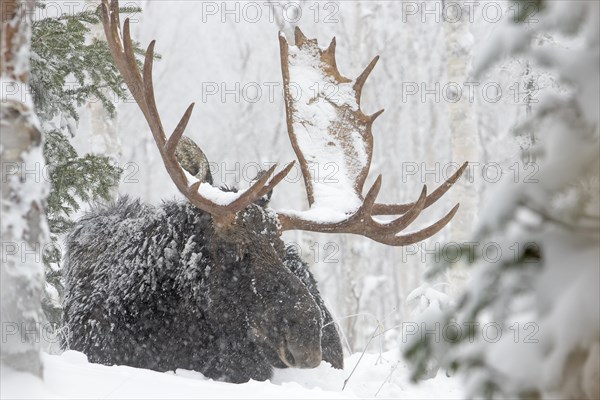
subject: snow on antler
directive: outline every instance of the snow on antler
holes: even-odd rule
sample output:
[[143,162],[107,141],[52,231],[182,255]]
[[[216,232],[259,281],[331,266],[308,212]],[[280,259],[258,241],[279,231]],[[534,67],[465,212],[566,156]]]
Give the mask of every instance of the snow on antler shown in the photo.
[[305,181],[309,204],[313,208],[323,208],[346,212],[356,211],[361,205],[363,200],[362,193],[372,157],[373,140],[370,126],[381,111],[369,117],[360,110],[360,97],[363,84],[377,61],[377,56],[358,79],[352,80],[341,75],[336,66],[335,53],[335,37],[326,49],[320,48],[316,39],[307,39],[298,27],[295,34],[295,45],[290,45],[284,35],[280,33],[280,44],[288,131],[293,147],[300,162]]

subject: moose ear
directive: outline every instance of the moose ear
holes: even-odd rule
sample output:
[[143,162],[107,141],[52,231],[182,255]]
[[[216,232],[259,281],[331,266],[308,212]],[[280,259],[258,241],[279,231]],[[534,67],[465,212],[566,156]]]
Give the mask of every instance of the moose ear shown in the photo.
[[191,139],[187,137],[182,137],[176,148],[175,155],[182,168],[202,182],[206,182],[212,185],[213,181],[208,160],[203,152],[197,144]]

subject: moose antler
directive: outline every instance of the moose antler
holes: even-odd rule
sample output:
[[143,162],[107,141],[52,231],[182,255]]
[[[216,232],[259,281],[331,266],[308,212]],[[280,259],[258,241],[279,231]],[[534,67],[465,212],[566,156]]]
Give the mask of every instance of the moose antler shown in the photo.
[[[307,39],[298,27],[295,33],[295,45],[289,45],[283,33],[279,36],[288,133],[303,173],[310,209],[305,212],[278,212],[282,230],[304,230],[335,233],[351,233],[368,237],[381,243],[396,246],[406,245],[420,241],[435,234],[451,220],[458,208],[458,204],[443,218],[423,230],[405,235],[397,235],[418,217],[422,210],[437,201],[458,179],[467,167],[466,163],[452,176],[429,196],[425,186],[417,202],[407,204],[375,204],[382,180],[381,174],[363,198],[362,192],[371,164],[373,146],[372,125],[383,110],[369,116],[364,114],[360,108],[360,101],[363,85],[380,57],[375,57],[355,81],[342,76],[337,68],[335,57],[335,37],[325,51],[319,47],[316,39]],[[376,221],[373,215],[393,215],[404,214],[390,222],[385,223]],[[326,172],[333,166],[339,167],[339,173],[332,181]]]
[[[436,223],[420,231],[401,236],[397,235],[416,219],[423,210],[438,200],[458,179],[466,169],[467,163],[429,196],[424,186],[418,201],[407,204],[375,204],[382,182],[381,174],[363,198],[362,194],[372,158],[373,140],[371,129],[373,123],[383,110],[367,117],[360,109],[361,90],[379,58],[374,59],[356,80],[351,80],[338,73],[335,57],[335,37],[326,50],[320,49],[315,39],[309,40],[296,28],[296,46],[289,46],[284,36],[280,35],[281,62],[283,75],[288,132],[303,173],[310,209],[305,212],[278,212],[282,230],[305,230],[321,232],[350,233],[361,235],[385,244],[397,246],[418,242],[436,233],[450,221],[458,209],[458,205]],[[102,19],[109,48],[116,65],[145,118],[149,126],[169,175],[182,194],[195,206],[211,214],[218,223],[228,223],[237,212],[271,191],[292,169],[294,161],[273,177],[276,165],[269,169],[248,190],[235,193],[224,192],[211,185],[209,172],[195,167],[195,177],[185,171],[178,160],[177,153],[186,154],[179,146],[195,105],[190,105],[171,136],[167,139],[156,105],[152,77],[155,41],[151,42],[146,52],[142,73],[138,67],[130,34],[129,18],[125,21],[122,36],[120,32],[119,7],[118,0],[102,0]],[[400,215],[390,222],[378,222],[373,215]],[[328,168],[338,166],[341,173],[332,180],[328,180]],[[189,145],[186,150],[204,155],[200,147],[191,149]],[[292,84],[300,91],[295,98],[291,93]],[[332,90],[334,96],[327,96],[326,92]]]
[[138,68],[130,33],[130,24],[129,19],[125,20],[122,38],[120,32],[119,4],[118,0],[102,0],[102,19],[106,37],[111,54],[120,73],[148,123],[164,164],[171,178],[179,190],[192,204],[216,217],[230,216],[266,194],[288,174],[293,166],[293,162],[289,164],[269,181],[277,166],[271,168],[247,190],[236,193],[225,193],[207,183],[188,176],[177,160],[176,151],[191,116],[194,104],[190,105],[184,114],[172,135],[167,139],[156,105],[152,77],[155,41],[151,42],[146,51],[142,74]]

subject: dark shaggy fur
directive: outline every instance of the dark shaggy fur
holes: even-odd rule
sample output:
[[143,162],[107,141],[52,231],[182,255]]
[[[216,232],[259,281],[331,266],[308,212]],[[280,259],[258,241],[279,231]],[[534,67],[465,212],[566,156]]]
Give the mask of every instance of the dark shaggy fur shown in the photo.
[[343,358],[340,340],[332,319],[318,292],[316,283],[307,266],[291,248],[287,248],[278,236],[276,216],[258,205],[252,205],[240,213],[233,226],[220,230],[215,229],[210,216],[186,202],[167,202],[157,208],[124,198],[115,204],[95,209],[79,221],[67,239],[65,321],[70,330],[70,348],[86,353],[91,361],[106,364],[121,364],[163,371],[181,368],[199,371],[211,378],[235,382],[270,379],[272,368],[290,366],[315,367],[322,359],[341,369]]

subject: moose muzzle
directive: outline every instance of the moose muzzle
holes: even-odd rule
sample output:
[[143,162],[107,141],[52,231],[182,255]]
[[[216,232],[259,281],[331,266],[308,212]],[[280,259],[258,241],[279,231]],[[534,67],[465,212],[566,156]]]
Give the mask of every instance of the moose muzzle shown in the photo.
[[316,348],[308,348],[288,345],[280,347],[278,351],[278,354],[282,362],[289,367],[298,368],[314,368],[320,365],[322,358],[322,352],[320,346]]

